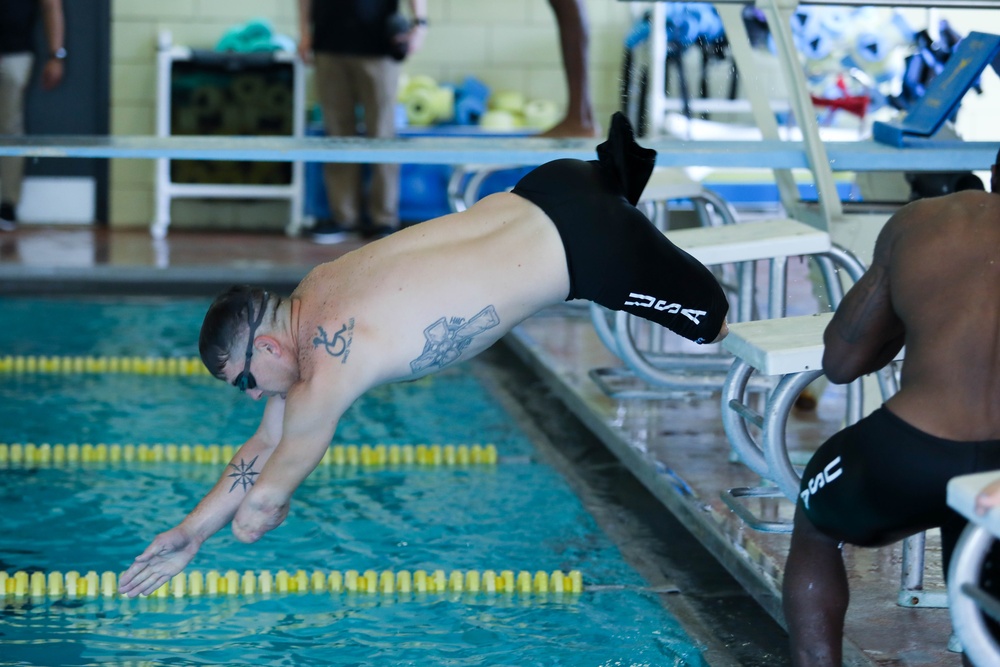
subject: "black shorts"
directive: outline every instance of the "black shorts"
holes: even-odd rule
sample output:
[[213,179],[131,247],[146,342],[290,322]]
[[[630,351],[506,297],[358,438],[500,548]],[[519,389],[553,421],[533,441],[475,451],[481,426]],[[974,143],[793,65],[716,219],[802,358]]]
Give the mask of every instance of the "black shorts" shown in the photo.
[[512,192],[527,199],[542,209],[555,224],[564,245],[570,284],[569,299],[587,299],[613,310],[623,310],[664,326],[684,337],[699,343],[711,342],[718,334],[729,307],[726,295],[713,274],[705,266],[670,242],[635,206],[655,163],[655,151],[637,146],[625,117],[615,114],[608,141],[598,146],[598,161],[563,159],[550,162],[530,172],[517,183]]
[[832,538],[860,546],[882,546],[927,529],[941,527],[945,569],[967,520],[947,505],[947,483],[954,476],[1000,468],[1000,441],[961,442],[942,439],[923,433],[883,407],[857,423],[837,433],[824,443],[811,459],[804,472],[798,503],[815,527]]

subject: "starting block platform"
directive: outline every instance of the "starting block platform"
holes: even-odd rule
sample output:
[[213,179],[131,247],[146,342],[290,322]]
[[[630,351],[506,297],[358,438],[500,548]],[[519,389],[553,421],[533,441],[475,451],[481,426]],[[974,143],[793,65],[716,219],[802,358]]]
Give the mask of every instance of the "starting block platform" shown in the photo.
[[[723,424],[730,443],[743,462],[763,478],[774,482],[783,495],[794,501],[797,497],[801,477],[789,458],[785,438],[785,427],[795,399],[802,390],[822,373],[823,334],[833,317],[833,312],[811,315],[732,323],[729,334],[722,342],[722,348],[733,355],[735,359],[722,391],[722,406]],[[763,413],[758,413],[750,407],[747,397],[748,380],[753,373],[782,378],[767,397]],[[848,385],[845,424],[852,424],[862,417],[862,382],[860,378]],[[894,373],[888,367],[876,373],[883,400],[887,400],[898,388]],[[758,445],[747,429],[747,422],[760,427],[762,444]],[[905,353],[905,347],[893,360],[901,361]]]
[[800,372],[821,370],[824,347],[822,337],[834,313],[820,313],[812,315],[783,318],[779,321],[767,320],[733,323],[730,328],[730,333],[722,343],[723,348],[761,373],[774,376]]
[[707,266],[823,253],[829,252],[832,246],[829,234],[807,224],[788,218],[782,218],[757,222],[685,229],[668,232],[668,236],[672,242]]
[[[778,318],[785,314],[787,281],[786,268],[790,257],[809,256],[818,258],[830,288],[838,287],[834,266],[842,267],[857,280],[865,268],[851,256],[833,244],[827,232],[790,218],[780,218],[764,221],[721,225],[668,231],[667,236],[674,244],[707,266],[736,265],[738,275],[735,311],[736,320],[743,322],[751,319],[756,282],[754,262],[768,261],[768,318]],[[626,312],[615,312],[610,323],[607,311],[596,304],[591,304],[591,318],[600,339],[627,367],[636,377],[652,386],[651,390],[622,386],[625,372],[617,368],[591,369],[590,376],[609,396],[654,396],[661,391],[715,392],[733,360],[728,354],[704,353],[666,352],[665,332],[659,327]]]

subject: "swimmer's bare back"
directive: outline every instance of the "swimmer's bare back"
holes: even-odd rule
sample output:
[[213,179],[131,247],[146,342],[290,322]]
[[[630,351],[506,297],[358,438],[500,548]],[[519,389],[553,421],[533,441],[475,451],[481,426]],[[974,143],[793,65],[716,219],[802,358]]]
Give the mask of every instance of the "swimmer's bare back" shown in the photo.
[[890,409],[911,424],[931,434],[955,440],[984,440],[1000,438],[1000,195],[978,191],[965,191],[946,196],[919,200],[901,209],[883,229],[888,253],[887,275],[893,309],[905,327],[905,359],[901,392],[888,403]]

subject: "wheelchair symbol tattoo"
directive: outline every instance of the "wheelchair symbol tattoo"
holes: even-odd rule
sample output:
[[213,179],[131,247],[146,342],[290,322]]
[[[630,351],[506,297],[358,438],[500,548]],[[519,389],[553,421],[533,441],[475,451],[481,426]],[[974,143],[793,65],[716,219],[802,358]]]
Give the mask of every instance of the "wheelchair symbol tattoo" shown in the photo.
[[318,326],[318,336],[314,337],[313,342],[314,348],[324,347],[326,352],[331,356],[336,357],[344,355],[345,362],[353,337],[354,319],[350,318],[347,324],[342,325],[340,329],[334,333],[331,340],[322,326]]

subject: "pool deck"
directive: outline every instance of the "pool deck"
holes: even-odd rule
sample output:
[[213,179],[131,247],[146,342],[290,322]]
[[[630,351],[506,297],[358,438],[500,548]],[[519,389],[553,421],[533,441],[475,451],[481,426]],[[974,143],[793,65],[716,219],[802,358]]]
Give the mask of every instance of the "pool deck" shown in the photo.
[[[721,500],[720,493],[730,488],[759,486],[761,480],[741,464],[732,461],[720,419],[721,409],[718,393],[698,396],[678,393],[649,398],[612,399],[596,385],[588,371],[599,368],[619,368],[623,365],[600,343],[585,309],[566,306],[542,313],[519,326],[505,341],[570,409],[707,549],[722,563],[770,615],[783,624],[780,607],[780,585],[790,536],[757,532],[747,527]],[[209,296],[232,282],[252,282],[287,291],[314,265],[361,246],[359,241],[324,247],[276,233],[172,231],[166,239],[155,242],[144,229],[111,231],[105,228],[25,226],[14,233],[0,233],[0,295],[86,292],[196,294]],[[951,631],[947,608],[904,608],[896,604],[900,581],[901,545],[880,549],[845,549],[852,595],[847,621],[844,665],[961,666],[961,655],[946,650]],[[796,450],[809,451],[840,426],[844,398],[834,387],[825,393],[816,410],[793,413],[787,430]],[[748,499],[751,509],[773,520],[790,520],[793,506],[786,500]],[[929,590],[942,589],[939,540],[929,536],[925,585]],[[644,388],[625,376],[623,382],[633,389]]]

